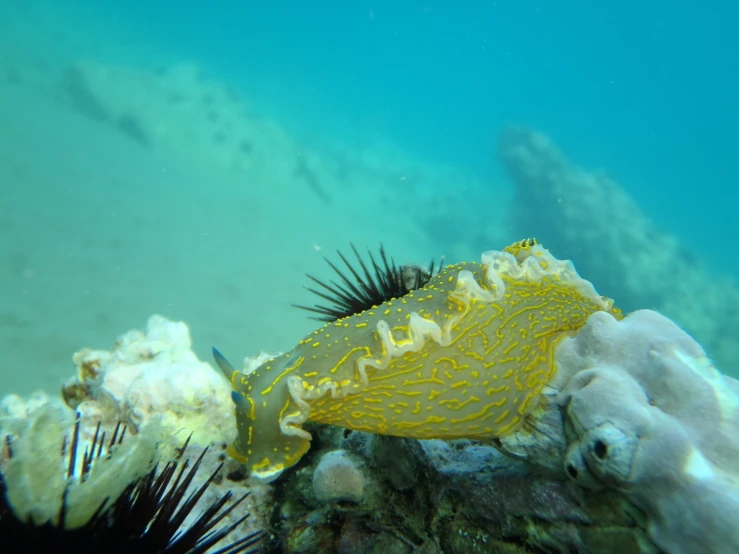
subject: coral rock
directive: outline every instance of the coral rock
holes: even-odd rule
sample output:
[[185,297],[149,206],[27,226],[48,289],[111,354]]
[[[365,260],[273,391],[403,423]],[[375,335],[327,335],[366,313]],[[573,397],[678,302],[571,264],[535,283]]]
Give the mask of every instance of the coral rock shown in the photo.
[[83,412],[101,407],[109,420],[120,419],[139,428],[156,418],[175,443],[181,443],[192,432],[192,443],[203,445],[231,440],[235,428],[229,385],[222,375],[208,364],[197,359],[191,348],[189,330],[184,323],[170,321],[160,316],[151,316],[144,331],[133,330],[120,337],[112,352],[83,350],[74,355],[74,360],[78,368],[78,376],[64,387],[65,399],[74,398],[79,403],[73,406]]
[[620,184],[602,172],[586,170],[574,165],[547,135],[522,127],[512,127],[505,130],[500,140],[499,157],[516,187],[515,199],[509,214],[513,231],[546,239],[548,247],[560,255],[577,259],[578,270],[599,286],[599,291],[619,301],[619,307],[627,311],[645,307],[652,307],[685,327],[709,350],[721,366],[731,373],[739,362],[739,343],[734,339],[739,331],[739,321],[736,310],[739,303],[739,288],[734,280],[717,278],[709,273],[699,260],[700,252],[692,253],[673,236],[661,231]]
[[[673,322],[656,312],[645,310],[632,313],[620,322],[605,312],[593,314],[578,334],[561,342],[554,356],[559,370],[549,392],[530,422],[534,431],[521,431],[500,446],[551,470],[556,460],[570,479],[587,489],[611,489],[645,512],[647,532],[659,547],[672,554],[699,552],[731,553],[739,551],[739,528],[734,524],[739,504],[739,382],[716,371],[701,347]],[[555,420],[551,413],[564,415],[561,428],[549,424],[544,431],[538,422]],[[563,451],[559,458],[543,454]]]

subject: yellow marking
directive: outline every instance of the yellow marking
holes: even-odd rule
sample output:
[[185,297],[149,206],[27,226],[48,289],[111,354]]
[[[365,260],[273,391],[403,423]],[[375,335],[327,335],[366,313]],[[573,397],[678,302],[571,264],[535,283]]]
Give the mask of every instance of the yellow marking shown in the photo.
[[[446,400],[439,401],[439,404],[443,405],[449,408],[457,411],[463,408],[469,404],[479,402],[480,400],[477,396],[472,396],[461,403],[457,398]],[[452,406],[452,404],[456,404],[456,406]]]
[[499,387],[495,388],[491,388],[487,390],[487,395],[490,396],[493,394],[501,392],[506,389],[507,385],[502,385]]
[[446,422],[447,418],[439,416],[428,416],[425,421],[417,422],[399,422],[395,423],[395,427],[400,430],[405,429],[412,429],[420,427],[427,424],[433,424],[442,423]]
[[518,416],[514,416],[510,423],[500,428],[497,435],[501,436],[505,434],[514,427],[520,421],[520,417]]
[[499,417],[497,417],[494,421],[495,424],[500,423],[506,419],[510,413],[510,411],[508,410],[506,410],[502,413],[501,413]]
[[521,404],[518,410],[519,414],[523,416],[527,412],[529,404],[533,398],[534,397],[533,393],[528,393]]
[[244,464],[248,463],[248,458],[236,450],[233,445],[229,445],[227,452],[230,457],[234,459],[238,462]]
[[[393,364],[385,370],[376,372],[372,375],[368,377],[370,381],[381,381],[392,380],[393,378],[415,372],[423,367],[423,364],[419,364],[408,366],[402,362],[403,361],[396,358]],[[390,371],[391,367],[399,370],[391,373]]]
[[413,397],[421,395],[423,393],[420,391],[408,391],[400,389],[400,390],[395,391],[396,393],[401,395]]
[[270,459],[266,456],[263,460],[259,462],[252,465],[252,471],[269,468],[272,465]]
[[511,351],[516,348],[519,344],[518,342],[512,342],[510,345],[503,350],[503,354],[507,355],[510,354]]
[[369,347],[364,346],[362,347],[356,347],[351,349],[343,356],[339,360],[329,371],[332,374],[336,372],[354,353],[363,351],[365,353],[365,357],[371,357],[372,355]]
[[275,378],[271,385],[267,387],[263,390],[261,394],[265,395],[272,391],[275,385],[286,375],[302,365],[305,359],[302,355],[292,365],[287,367],[284,371]]
[[483,417],[491,408],[495,406],[494,402],[483,407],[480,411],[473,413],[461,418],[455,419],[450,420],[452,424],[465,423],[465,422],[474,421]]

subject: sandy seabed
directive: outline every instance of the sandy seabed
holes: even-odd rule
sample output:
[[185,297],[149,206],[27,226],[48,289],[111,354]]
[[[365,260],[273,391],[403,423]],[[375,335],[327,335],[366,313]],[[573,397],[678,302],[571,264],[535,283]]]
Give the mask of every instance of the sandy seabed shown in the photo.
[[236,360],[259,350],[284,350],[316,325],[290,304],[313,301],[303,289],[306,271],[328,277],[322,256],[351,242],[374,247],[382,241],[400,258],[429,250],[423,234],[399,214],[372,209],[372,191],[367,191],[366,205],[355,189],[350,196],[337,193],[329,207],[309,189],[290,182],[273,182],[268,174],[254,182],[189,166],[187,162],[158,153],[36,91],[14,84],[0,87],[0,283],[3,301],[0,305],[0,395],[11,392],[26,393],[40,387],[53,392],[74,370],[70,356],[82,347],[109,348],[116,337],[131,328],[142,327],[152,312],[189,323],[198,354],[207,360],[212,343]]

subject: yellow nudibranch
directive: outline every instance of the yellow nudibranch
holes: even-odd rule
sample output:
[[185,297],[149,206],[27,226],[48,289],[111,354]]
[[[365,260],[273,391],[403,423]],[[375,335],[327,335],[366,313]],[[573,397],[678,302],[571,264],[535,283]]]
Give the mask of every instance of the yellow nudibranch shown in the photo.
[[301,425],[311,421],[380,434],[428,439],[492,439],[514,431],[534,407],[540,393],[556,372],[553,351],[559,341],[582,327],[592,312],[607,311],[619,318],[623,316],[610,299],[599,296],[591,283],[581,278],[570,261],[559,261],[534,240],[524,240],[499,251],[483,252],[481,263],[469,262],[446,266],[415,291],[354,315],[330,322],[300,341],[292,351],[268,361],[248,375],[232,369],[216,350],[216,360],[223,371],[231,373],[238,432],[228,454],[245,465],[254,477],[271,479],[297,462],[310,447],[311,436]]

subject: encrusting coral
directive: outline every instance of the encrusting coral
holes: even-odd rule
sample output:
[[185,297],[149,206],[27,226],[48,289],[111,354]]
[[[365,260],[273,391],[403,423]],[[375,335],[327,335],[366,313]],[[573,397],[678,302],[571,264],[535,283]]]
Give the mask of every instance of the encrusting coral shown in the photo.
[[739,529],[736,524],[739,500],[739,383],[719,373],[698,344],[672,322],[656,312],[641,310],[619,321],[605,314],[594,314],[577,336],[562,342],[556,357],[562,370],[559,383],[565,383],[556,400],[563,411],[567,444],[564,465],[570,478],[590,488],[606,487],[616,489],[648,515],[648,532],[660,547],[673,554],[736,552],[739,547]]
[[557,374],[544,390],[539,404],[529,417],[526,425],[500,439],[496,446],[509,456],[530,463],[557,479],[565,477],[590,492],[615,491],[645,512],[647,533],[660,548],[672,554],[688,554],[693,552],[732,553],[739,550],[739,530],[734,523],[739,507],[739,382],[718,372],[697,342],[670,320],[651,310],[638,310],[619,320],[604,312],[594,313],[576,335],[564,339],[556,349]]
[[233,419],[228,414],[231,405],[228,383],[208,364],[199,360],[192,350],[189,330],[184,323],[168,321],[161,316],[155,315],[150,317],[144,330],[132,330],[119,337],[111,351],[84,349],[74,355],[73,360],[77,368],[77,375],[64,385],[63,394],[68,405],[84,414],[89,412],[113,422],[120,420],[136,429],[144,427],[155,420],[165,433],[183,438],[192,433],[191,443],[204,446],[216,441],[230,441],[234,433]]
[[[699,345],[669,320],[651,311],[637,311],[626,317],[576,272],[571,262],[558,260],[534,241],[524,241],[502,250],[483,253],[481,264],[467,263],[448,266],[406,294],[333,321],[302,340],[292,352],[266,360],[247,374],[233,370],[216,350],[216,361],[231,378],[239,433],[229,452],[256,477],[273,479],[307,452],[312,436],[302,425],[310,421],[378,434],[425,439],[471,438],[486,441],[510,456],[540,467],[557,482],[567,478],[584,490],[615,492],[645,514],[638,518],[657,547],[674,554],[737,551],[739,537],[732,519],[739,510],[739,442],[739,383],[717,372]],[[353,269],[356,287],[342,276],[347,289],[332,283],[338,300],[374,285],[363,263],[364,280]],[[653,548],[636,534],[630,536],[643,552]],[[372,261],[379,282],[385,273]]]
[[194,509],[223,467],[222,462],[202,485],[186,496],[207,451],[206,447],[188,472],[180,459],[187,447],[187,441],[175,457],[160,468],[158,446],[159,430],[156,425],[146,428],[136,436],[126,435],[126,428],[117,424],[109,441],[99,422],[91,442],[82,448],[79,413],[69,435],[69,409],[57,402],[50,401],[37,407],[30,416],[22,420],[6,419],[3,429],[4,444],[0,467],[0,536],[3,552],[107,553],[174,554],[234,554],[253,551],[262,539],[262,532],[248,534],[217,550],[211,550],[243,524],[250,514],[242,512],[236,521],[224,524],[225,518],[241,504],[248,493],[228,505],[232,496],[230,491],[201,511]]
[[266,362],[248,375],[233,370],[216,350],[216,361],[233,384],[238,434],[228,453],[247,465],[251,475],[270,480],[297,462],[310,446],[311,435],[301,427],[307,420],[382,434],[419,438],[464,438],[491,439],[513,432],[535,405],[540,392],[556,372],[552,352],[559,341],[582,327],[593,312],[605,311],[621,317],[611,301],[598,295],[592,284],[579,276],[571,262],[558,260],[533,240],[524,240],[501,251],[484,252],[481,263],[463,263],[446,267],[416,290],[361,312],[329,323],[299,342],[292,351]]
[[[271,547],[290,552],[417,552],[461,554],[472,552],[714,553],[729,554],[739,551],[739,534],[734,522],[739,506],[739,382],[718,372],[701,347],[670,320],[650,310],[637,311],[625,316],[576,273],[570,262],[558,260],[532,240],[483,254],[482,262],[448,266],[436,274],[410,272],[412,284],[400,299],[382,280],[399,275],[393,264],[362,266],[331,285],[323,299],[337,304],[320,314],[336,317],[285,355],[260,355],[244,362],[244,371],[233,371],[217,352],[217,362],[232,380],[237,424],[225,379],[193,356],[186,325],[152,316],[146,331],[125,334],[112,351],[77,354],[78,377],[64,387],[64,399],[75,408],[81,425],[79,444],[104,444],[79,490],[97,481],[113,498],[124,484],[152,467],[146,439],[158,423],[170,455],[189,433],[213,443],[199,459],[215,467],[226,457],[217,450],[238,431],[224,478],[210,482],[203,504],[220,501],[224,487],[253,493],[212,531],[228,528],[248,511],[255,514],[259,530],[269,526]],[[0,469],[8,487],[0,511],[0,525],[15,521],[48,522],[53,533],[60,522],[84,521],[103,495],[79,495],[74,485],[60,478],[60,448],[74,412],[54,406],[49,397],[37,396],[26,402],[11,396],[0,403],[0,425],[11,440],[0,451]],[[127,452],[120,446],[94,437],[97,421],[109,432],[120,419],[142,444],[132,470],[107,454]],[[273,479],[300,458],[300,466],[269,485],[246,479],[247,474]],[[343,298],[367,289],[377,307]],[[224,542],[249,536],[256,528],[245,524]],[[168,396],[156,399],[144,384],[158,384]],[[85,497],[85,510],[72,506]],[[105,467],[117,469],[104,479]],[[20,464],[32,458],[44,463]]]
[[[109,507],[110,500],[118,498],[128,486],[148,472],[157,457],[156,431],[152,429],[124,442],[125,429],[116,428],[108,445],[103,437],[98,436],[86,447],[84,457],[79,452],[79,420],[74,428],[74,434],[70,437],[67,432],[72,425],[70,409],[56,403],[49,403],[39,407],[31,417],[25,420],[15,429],[6,428],[4,436],[8,457],[2,469],[2,478],[6,485],[6,500],[18,519],[40,526],[49,522],[69,528],[76,528],[86,524],[98,509]],[[58,521],[63,508],[65,521]],[[106,456],[101,456],[104,447]]]

